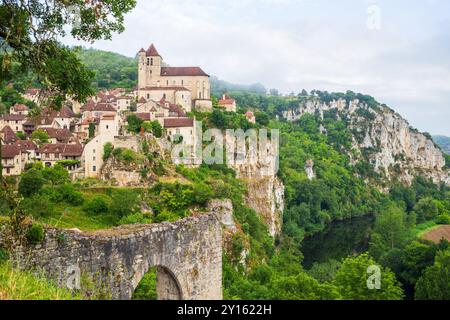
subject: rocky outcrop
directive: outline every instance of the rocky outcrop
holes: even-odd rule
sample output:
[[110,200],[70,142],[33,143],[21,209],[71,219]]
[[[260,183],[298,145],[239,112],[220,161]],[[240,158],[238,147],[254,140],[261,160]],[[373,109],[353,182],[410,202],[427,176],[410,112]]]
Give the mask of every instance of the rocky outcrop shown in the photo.
[[[334,112],[336,119],[343,119],[347,121],[349,130],[352,134],[352,144],[357,156],[352,155],[350,160],[354,163],[358,161],[367,161],[372,164],[375,170],[389,180],[398,179],[405,183],[410,184],[415,176],[420,175],[430,178],[437,183],[443,182],[450,184],[449,171],[444,169],[445,160],[442,152],[428,136],[410,127],[408,122],[388,107],[381,105],[370,107],[356,99],[351,101],[347,101],[343,99],[335,100],[326,104],[316,97],[311,97],[307,102],[300,104],[298,108],[283,111],[283,117],[290,121],[298,120],[305,114],[314,114],[323,120],[325,112]],[[327,135],[327,129],[321,124],[321,132]]]
[[[247,185],[246,204],[260,215],[268,227],[269,233],[273,238],[281,234],[284,206],[284,185],[277,175],[278,167],[278,148],[268,140],[267,147],[267,153],[262,154],[254,151],[249,148],[245,155],[241,155],[241,161],[227,164],[236,171],[237,177],[243,180]],[[236,142],[232,139],[227,138],[227,145],[234,143]],[[237,159],[240,159],[238,154]]]

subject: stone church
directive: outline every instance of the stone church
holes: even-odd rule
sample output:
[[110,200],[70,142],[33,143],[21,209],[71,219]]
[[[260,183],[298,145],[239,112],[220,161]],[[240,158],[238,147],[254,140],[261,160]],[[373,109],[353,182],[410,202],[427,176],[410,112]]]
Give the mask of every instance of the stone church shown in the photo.
[[212,111],[212,104],[210,96],[210,86],[209,75],[203,71],[200,67],[175,67],[167,66],[155,47],[152,43],[147,50],[141,49],[138,54],[139,59],[138,74],[138,98],[141,99],[159,101],[163,99],[171,103],[179,105],[187,112],[191,111],[193,107],[199,111]]

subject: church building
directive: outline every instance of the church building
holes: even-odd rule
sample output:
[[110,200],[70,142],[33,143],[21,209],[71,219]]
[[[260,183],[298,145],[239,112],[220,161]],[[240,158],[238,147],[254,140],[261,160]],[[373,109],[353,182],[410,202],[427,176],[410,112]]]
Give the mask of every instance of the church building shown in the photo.
[[163,99],[173,104],[180,105],[186,112],[190,112],[194,108],[198,111],[212,111],[212,104],[210,96],[210,86],[209,75],[203,71],[200,67],[171,67],[166,65],[155,47],[152,43],[147,50],[141,49],[138,54],[139,58],[138,75],[138,98],[141,99],[159,101]]

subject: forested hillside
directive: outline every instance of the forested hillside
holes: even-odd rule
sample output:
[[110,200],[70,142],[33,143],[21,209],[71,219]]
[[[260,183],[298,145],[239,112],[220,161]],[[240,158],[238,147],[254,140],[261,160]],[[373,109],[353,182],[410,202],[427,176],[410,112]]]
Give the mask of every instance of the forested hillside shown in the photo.
[[443,151],[449,155],[450,155],[450,137],[442,136],[434,136],[433,138],[436,143],[441,147]]
[[137,85],[137,60],[132,58],[121,55],[116,53],[92,49],[81,49],[79,55],[81,59],[95,74],[93,85],[98,89],[120,88],[131,89]]

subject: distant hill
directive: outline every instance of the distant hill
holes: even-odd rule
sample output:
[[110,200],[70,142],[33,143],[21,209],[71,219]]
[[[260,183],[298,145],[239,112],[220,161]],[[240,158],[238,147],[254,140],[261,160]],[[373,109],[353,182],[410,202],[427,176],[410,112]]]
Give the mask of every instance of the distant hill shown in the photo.
[[450,155],[450,137],[442,136],[433,136],[433,140],[439,145],[444,152]]
[[81,59],[88,67],[96,73],[93,85],[98,89],[105,89],[123,87],[121,88],[130,89],[134,88],[137,84],[138,77],[137,72],[137,59],[128,57],[116,53],[93,49],[82,49],[79,54]]
[[247,85],[234,84],[223,80],[219,80],[216,76],[211,76],[210,80],[211,82],[211,94],[218,96],[225,92],[237,91],[254,93],[258,93],[265,94],[267,90],[262,84],[258,83]]

